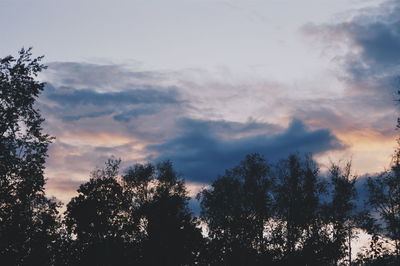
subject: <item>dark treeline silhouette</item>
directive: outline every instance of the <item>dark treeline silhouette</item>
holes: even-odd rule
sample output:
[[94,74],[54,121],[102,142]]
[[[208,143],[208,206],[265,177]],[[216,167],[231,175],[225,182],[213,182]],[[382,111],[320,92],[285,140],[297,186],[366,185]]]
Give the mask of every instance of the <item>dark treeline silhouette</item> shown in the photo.
[[45,180],[43,174],[48,145],[51,141],[51,137],[42,133],[41,124],[43,120],[38,112],[34,107],[34,103],[44,85],[34,79],[38,72],[46,67],[40,64],[40,58],[31,59],[30,50],[21,49],[18,59],[11,56],[0,59],[0,264],[5,265],[43,265],[50,264],[56,251],[53,243],[57,242],[60,218],[57,209],[57,203],[46,198],[44,194],[44,188]]
[[[321,173],[317,164],[310,155],[293,154],[272,165],[260,154],[248,155],[235,167],[226,171],[196,196],[201,208],[198,218],[190,211],[188,191],[183,178],[176,173],[171,162],[167,161],[157,164],[137,164],[120,173],[120,160],[112,158],[107,161],[104,167],[93,171],[88,182],[81,185],[76,196],[68,203],[64,214],[59,213],[60,203],[45,196],[44,164],[52,137],[43,133],[41,125],[43,120],[34,104],[45,85],[34,78],[44,67],[40,62],[41,57],[32,59],[30,50],[22,49],[17,58],[10,56],[0,60],[0,265],[400,265],[400,152],[396,152],[390,169],[376,177],[370,177],[364,186],[369,194],[364,204],[357,196],[357,178],[352,174],[350,162],[343,166],[332,164],[327,173]],[[364,230],[372,236],[369,246],[356,257],[352,257],[352,241],[356,236],[358,230]]]
[[126,174],[118,178],[119,160],[109,160],[106,164],[105,168],[94,171],[90,180],[78,188],[79,195],[75,197],[68,203],[65,215],[65,222],[69,235],[74,237],[70,239],[70,252],[74,256],[67,256],[63,263],[67,265],[126,265],[189,265],[199,260],[203,240],[201,231],[197,226],[197,221],[191,214],[188,208],[188,199],[186,189],[182,180],[178,178],[169,162],[158,164],[155,168],[152,164],[142,165],[137,165],[129,169]]

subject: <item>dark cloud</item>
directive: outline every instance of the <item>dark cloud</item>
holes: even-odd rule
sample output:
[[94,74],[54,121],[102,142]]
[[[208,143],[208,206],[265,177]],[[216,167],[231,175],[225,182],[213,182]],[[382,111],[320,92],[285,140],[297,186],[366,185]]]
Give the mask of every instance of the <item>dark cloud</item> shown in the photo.
[[[333,62],[337,63],[340,70],[335,73],[346,89],[340,98],[333,99],[313,99],[295,111],[299,117],[318,126],[325,125],[330,128],[341,131],[345,131],[369,129],[386,136],[395,136],[394,130],[398,113],[396,103],[398,98],[397,91],[400,86],[399,80],[400,72],[400,1],[389,0],[375,7],[355,10],[347,20],[335,23],[318,25],[310,24],[303,27],[304,33],[323,40],[323,44],[330,48],[324,51],[334,52]],[[293,104],[298,106],[299,102]]]
[[[241,161],[246,154],[257,152],[263,154],[270,161],[275,161],[284,157],[293,152],[310,152],[315,154],[322,153],[329,150],[343,149],[344,145],[327,129],[321,129],[312,131],[306,128],[302,121],[294,119],[287,129],[278,134],[261,134],[239,138],[231,138],[227,139],[217,134],[220,128],[227,127],[226,122],[214,122],[184,119],[179,125],[184,129],[181,135],[168,141],[163,144],[150,146],[149,149],[156,151],[161,154],[156,160],[162,160],[169,159],[173,161],[179,171],[192,181],[207,182],[217,177],[218,174],[222,174],[224,170],[232,167]],[[255,125],[243,125],[243,128],[250,127],[251,129]],[[266,124],[265,128],[270,127]]]
[[368,64],[368,66],[394,66],[400,64],[400,19],[399,15],[400,11],[400,3],[397,1],[387,1],[377,8],[364,11],[362,14],[356,17],[348,24],[342,27],[343,29],[357,46],[362,49],[359,55],[360,60]]
[[[46,124],[53,129],[54,134],[63,134],[69,131],[83,132],[87,129],[107,132],[111,131],[115,133],[118,129],[123,134],[129,134],[146,136],[141,132],[147,130],[150,123],[144,120],[151,115],[153,120],[162,113],[171,113],[175,110],[181,110],[185,104],[180,95],[179,88],[160,84],[161,74],[157,72],[135,71],[120,65],[106,65],[71,62],[56,62],[49,64],[49,68],[44,74],[43,78],[47,83],[45,90],[41,96],[39,107],[48,119],[55,122]],[[115,122],[122,124],[116,126]],[[141,129],[137,130],[140,123]]]
[[348,44],[346,55],[338,59],[346,73],[344,77],[353,91],[375,95],[378,94],[390,94],[393,98],[393,93],[399,84],[397,78],[400,73],[400,1],[387,1],[375,8],[364,9],[348,21],[336,24],[320,25],[306,25],[305,31],[319,36],[323,36],[328,43]]
[[65,115],[60,117],[62,120],[67,121],[71,121],[78,120],[86,118],[95,118],[103,116],[108,115],[113,112],[111,111],[113,110],[105,110],[103,111],[93,112],[81,114],[73,115]]
[[106,116],[110,116],[115,120],[121,122],[128,122],[133,119],[143,115],[157,114],[169,106],[179,106],[183,103],[179,98],[179,94],[176,88],[171,88],[143,86],[138,86],[138,88],[114,92],[99,92],[94,89],[78,89],[67,87],[55,87],[49,82],[46,87],[41,100],[43,108],[41,107],[45,112],[62,120],[67,121],[76,121],[82,119],[96,118]]
[[149,115],[155,114],[161,112],[163,108],[159,105],[153,104],[149,106],[143,106],[115,115],[113,118],[118,121],[125,122],[130,122],[131,120],[140,116]]
[[249,134],[252,136],[258,133],[268,134],[271,135],[282,131],[281,127],[274,124],[264,123],[250,120],[245,123],[236,122],[221,120],[196,120],[185,118],[183,118],[178,121],[177,126],[182,129],[182,133],[191,132],[202,132],[206,135],[214,135],[218,136],[222,138],[232,138],[243,137]]
[[151,87],[143,88],[138,88],[116,92],[97,92],[96,90],[86,89],[77,90],[72,88],[67,88],[63,87],[57,89],[47,90],[44,95],[48,99],[56,102],[61,105],[65,106],[90,105],[104,106],[111,105],[144,104],[149,104],[153,103],[162,104],[174,104],[178,103],[176,90],[171,88],[166,89],[161,91],[160,88],[155,89]]
[[353,83],[357,89],[365,89],[374,90],[381,92],[386,90],[390,92],[396,89],[397,76],[400,72],[400,19],[395,22],[384,22],[362,23],[358,21],[354,21],[348,25],[345,29],[352,40],[355,48],[361,50],[357,53],[348,54],[344,61],[344,65],[349,75],[349,81]]

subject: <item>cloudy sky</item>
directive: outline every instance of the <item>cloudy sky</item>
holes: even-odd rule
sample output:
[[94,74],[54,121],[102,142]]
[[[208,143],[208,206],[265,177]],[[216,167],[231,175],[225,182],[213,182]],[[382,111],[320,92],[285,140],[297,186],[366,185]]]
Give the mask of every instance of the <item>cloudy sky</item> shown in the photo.
[[88,179],[90,171],[112,155],[123,159],[123,167],[142,162],[171,159],[179,172],[183,174],[194,191],[239,162],[247,153],[260,152],[272,163],[292,152],[312,152],[323,168],[331,161],[352,159],[355,172],[361,174],[378,172],[388,166],[395,143],[398,108],[396,101],[400,68],[400,1],[368,0],[205,0],[73,0],[65,1],[43,0],[0,0],[0,34],[3,40],[0,46],[0,57],[15,53],[22,47],[34,46],[34,55],[45,55],[45,62],[49,67],[40,78],[48,83],[38,103],[46,122],[45,130],[57,138],[50,148],[46,172],[48,193],[66,202],[73,194],[78,185]]

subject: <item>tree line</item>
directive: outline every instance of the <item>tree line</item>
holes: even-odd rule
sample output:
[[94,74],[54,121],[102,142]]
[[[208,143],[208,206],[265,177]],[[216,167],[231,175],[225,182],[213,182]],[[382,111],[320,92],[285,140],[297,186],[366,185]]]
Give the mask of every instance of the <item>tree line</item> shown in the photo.
[[[121,172],[119,159],[110,158],[103,168],[96,169],[91,173],[89,181],[80,186],[75,197],[70,200],[64,213],[60,213],[61,204],[57,201],[46,197],[44,187],[45,183],[44,170],[48,147],[54,138],[43,132],[42,125],[44,120],[34,104],[45,84],[36,80],[36,75],[47,67],[40,63],[41,57],[32,58],[31,49],[22,49],[17,57],[10,56],[0,59],[0,259],[1,265],[400,265],[400,151],[395,152],[391,168],[377,176],[369,178],[364,186],[369,195],[364,203],[359,199],[356,188],[358,180],[352,172],[350,163],[344,165],[332,164],[327,173],[321,173],[318,165],[310,155],[293,154],[272,165],[260,154],[249,154],[237,166],[228,170],[199,192],[196,198],[201,206],[197,216],[190,209],[188,191],[184,179],[174,170],[172,162],[137,164]],[[361,228],[372,236],[368,247],[356,257],[352,256],[352,242]]]

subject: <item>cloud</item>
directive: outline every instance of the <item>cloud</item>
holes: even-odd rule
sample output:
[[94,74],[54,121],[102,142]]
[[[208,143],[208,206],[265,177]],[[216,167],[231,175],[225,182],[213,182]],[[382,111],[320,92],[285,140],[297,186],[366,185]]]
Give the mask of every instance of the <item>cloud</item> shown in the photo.
[[388,94],[393,98],[393,92],[398,88],[398,77],[400,73],[400,18],[398,14],[400,13],[400,2],[391,0],[385,2],[377,7],[359,10],[357,14],[346,21],[340,23],[319,25],[310,24],[305,26],[303,30],[310,35],[322,37],[324,41],[330,44],[334,43],[340,46],[344,46],[344,55],[336,58],[339,63],[345,72],[343,77],[348,84],[348,86],[353,92],[373,95]]
[[75,107],[78,105],[93,105],[98,106],[117,105],[150,104],[154,103],[159,104],[174,104],[178,103],[176,90],[169,88],[162,91],[158,88],[156,89],[151,87],[143,88],[133,88],[125,91],[104,93],[89,89],[82,89],[78,90],[70,88],[61,87],[57,90],[48,89],[44,96],[53,101],[63,106]]
[[397,134],[394,129],[397,113],[394,109],[395,106],[394,101],[385,97],[372,97],[368,95],[359,94],[361,95],[346,95],[340,98],[320,98],[313,100],[310,99],[306,100],[292,102],[293,112],[296,116],[304,121],[313,128],[317,128],[326,127],[331,129],[335,134],[340,133],[348,133],[354,131],[369,130],[386,137],[392,138]]
[[390,155],[395,147],[395,139],[399,133],[395,130],[398,113],[398,98],[397,91],[400,87],[400,16],[400,2],[389,0],[375,6],[352,11],[346,15],[345,19],[324,24],[307,24],[302,29],[305,34],[313,40],[317,39],[324,47],[325,56],[329,56],[334,66],[332,73],[342,85],[337,90],[335,97],[315,98],[293,103],[296,107],[294,113],[313,128],[326,127],[330,128],[337,137],[351,146],[341,156],[352,157],[355,165],[362,173],[377,171],[390,159]]
[[[185,119],[180,122],[180,126],[184,129],[181,135],[162,144],[149,146],[148,148],[157,152],[161,155],[156,160],[162,160],[169,159],[173,161],[177,168],[181,172],[192,181],[203,182],[209,182],[220,174],[226,169],[233,167],[243,159],[246,154],[258,152],[264,155],[270,161],[275,161],[284,157],[293,152],[309,152],[317,154],[330,150],[344,149],[345,147],[328,129],[321,129],[312,131],[307,128],[301,120],[293,120],[286,130],[277,134],[261,134],[239,138],[226,138],[218,134],[220,129],[226,127],[227,123],[224,121],[219,122],[215,121],[211,123],[208,121]],[[249,127],[251,128],[255,126],[243,124],[242,128]],[[268,130],[271,126],[269,125],[263,125]]]
[[44,74],[44,80],[51,80],[55,87],[59,87],[64,86],[69,87],[73,87],[77,89],[88,88],[96,88],[97,90],[108,91],[118,89],[124,89],[134,85],[142,84],[143,85],[151,83],[152,84],[161,78],[161,74],[157,72],[143,71],[132,71],[122,65],[114,64],[97,64],[77,62],[53,62],[48,64],[48,69]]
[[[51,75],[47,75],[48,85],[39,100],[39,106],[46,120],[46,131],[57,137],[56,142],[50,146],[48,164],[49,188],[61,194],[63,184],[84,182],[93,168],[101,164],[111,155],[122,158],[124,167],[148,161],[172,160],[178,170],[191,182],[203,185],[239,163],[246,154],[260,152],[271,162],[282,158],[293,152],[311,152],[317,155],[326,155],[328,151],[339,152],[348,149],[348,143],[337,134],[341,131],[355,130],[375,121],[378,128],[387,111],[371,115],[377,105],[381,111],[388,107],[382,98],[378,100],[365,96],[331,98],[329,94],[293,92],[293,87],[263,80],[239,80],[220,78],[206,79],[207,74],[197,76],[172,74],[180,77],[175,84],[161,80],[163,74],[132,71],[119,66],[72,63],[57,63]],[[284,126],[293,117],[298,117],[288,127]],[[105,73],[111,69],[112,76]],[[53,179],[65,180],[59,183]]]
[[[119,66],[72,63],[58,63],[49,65],[54,68],[49,76],[47,72],[44,80],[48,82],[39,100],[39,107],[46,118],[46,129],[64,143],[66,139],[73,142],[85,143],[80,140],[84,136],[92,135],[94,139],[100,134],[112,136],[117,134],[119,138],[130,138],[136,141],[141,139],[144,143],[161,141],[174,131],[174,121],[179,117],[185,114],[186,103],[181,97],[178,87],[159,85],[157,79],[152,81],[152,76],[157,76],[157,72],[142,74],[137,74],[140,72],[129,71]],[[91,80],[100,74],[102,81],[101,86]],[[107,85],[108,90],[102,85],[109,84],[118,80],[113,86]],[[65,81],[62,76],[71,76],[70,80]],[[111,71],[112,75],[98,73]],[[87,81],[87,76],[93,77]],[[81,75],[79,71],[87,74]]]
[[41,101],[44,106],[44,110],[53,115],[57,115],[60,119],[68,121],[78,120],[86,118],[93,118],[102,117],[110,115],[116,120],[123,122],[127,122],[142,115],[148,115],[155,114],[170,106],[178,106],[182,104],[176,88],[153,87],[147,86],[139,86],[122,91],[99,92],[94,89],[77,89],[69,87],[54,87],[52,84],[48,83],[45,88]]

